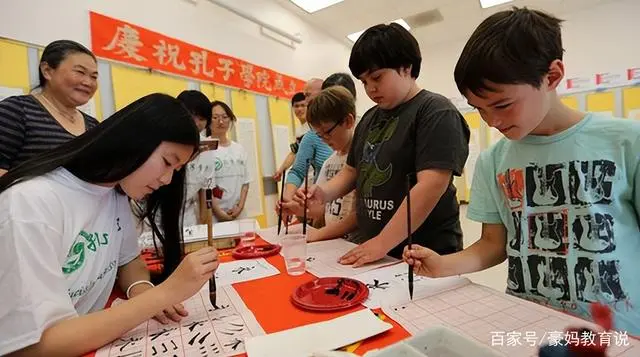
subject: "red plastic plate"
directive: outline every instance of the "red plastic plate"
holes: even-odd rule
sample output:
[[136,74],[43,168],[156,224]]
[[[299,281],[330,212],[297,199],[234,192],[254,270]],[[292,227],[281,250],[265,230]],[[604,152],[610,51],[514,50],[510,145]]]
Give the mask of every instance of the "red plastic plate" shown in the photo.
[[334,277],[327,277],[317,279],[299,286],[292,294],[292,301],[294,305],[302,309],[313,311],[333,311],[345,309],[358,305],[365,301],[369,294],[369,290],[365,284],[360,281],[348,278]]
[[232,255],[235,259],[251,259],[271,256],[279,253],[281,249],[280,245],[267,244],[265,245],[259,245],[239,247],[233,250]]

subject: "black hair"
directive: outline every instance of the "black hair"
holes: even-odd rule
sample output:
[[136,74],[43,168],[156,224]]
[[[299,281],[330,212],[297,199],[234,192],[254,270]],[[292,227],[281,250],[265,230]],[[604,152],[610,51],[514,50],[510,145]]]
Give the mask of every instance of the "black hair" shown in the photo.
[[[178,100],[168,95],[155,93],[148,95],[137,100],[115,113],[96,127],[50,151],[41,154],[15,167],[0,178],[0,193],[19,183],[48,173],[58,168],[63,167],[81,180],[92,183],[113,183],[122,180],[144,164],[161,142],[165,141],[193,146],[194,156],[199,148],[199,136],[196,125],[190,114]],[[183,255],[182,218],[185,184],[185,172],[184,168],[174,172],[170,184],[162,186],[148,196],[141,210],[137,215],[140,220],[148,220],[153,232],[155,242],[156,237],[161,241],[164,260],[164,268],[158,280],[162,281],[176,269]],[[156,215],[160,209],[162,213],[159,218],[160,228],[157,223]],[[117,187],[118,192],[123,193],[121,189]]]
[[[40,61],[40,64],[47,63],[50,68],[55,69],[70,55],[76,53],[82,53],[90,56],[97,62],[95,55],[86,47],[76,42],[69,40],[57,40],[47,45],[43,51]],[[39,68],[39,82],[37,88],[42,88],[46,85],[47,81],[40,67]]]
[[212,119],[212,107],[211,103],[207,97],[202,92],[195,90],[185,90],[178,95],[177,99],[183,103],[187,110],[189,110],[192,115],[199,117],[206,120],[206,127],[210,126]]
[[291,104],[294,105],[299,102],[305,101],[305,95],[303,92],[299,92],[294,94],[291,100]]
[[341,86],[347,89],[352,95],[355,100],[357,93],[355,84],[352,78],[348,73],[343,73],[339,72],[330,75],[324,80],[321,88],[324,89],[334,86]]
[[412,78],[418,78],[422,59],[420,49],[417,41],[413,35],[406,29],[397,23],[392,23],[388,25],[384,24],[375,25],[366,30],[358,39],[353,46],[349,61],[349,68],[354,77],[359,78],[363,73],[375,71],[379,69],[388,68],[397,70],[411,67],[411,74]]
[[563,52],[561,33],[561,20],[551,15],[540,11],[514,7],[510,10],[502,11],[492,15],[483,21],[472,34],[465,46],[455,67],[454,76],[459,91],[463,94],[468,90],[479,96],[483,90],[494,90],[488,82],[499,84],[528,84],[534,87],[539,88],[545,75],[549,72],[549,67],[554,60],[562,60]]
[[[226,114],[230,119],[231,123],[236,121],[236,117],[233,112],[231,108],[224,102],[220,101],[213,101],[211,104],[212,111],[216,106],[218,106],[222,107]],[[207,136],[211,136],[211,131],[210,126],[207,126],[206,131]]]

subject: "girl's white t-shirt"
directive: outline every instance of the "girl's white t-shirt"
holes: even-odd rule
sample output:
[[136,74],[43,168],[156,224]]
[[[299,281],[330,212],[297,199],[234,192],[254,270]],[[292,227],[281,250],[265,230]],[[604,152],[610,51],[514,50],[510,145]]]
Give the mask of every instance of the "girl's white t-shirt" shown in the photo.
[[249,174],[246,151],[238,142],[231,141],[229,146],[225,146],[219,145],[215,153],[215,184],[222,192],[222,197],[218,199],[218,205],[223,211],[227,211],[231,209],[239,202],[243,185],[249,184],[252,180]]
[[81,180],[61,167],[49,173],[15,185],[0,195],[0,337],[0,356],[32,345],[39,341],[44,330],[57,321],[103,309],[113,288],[118,268],[134,260],[139,254],[136,232],[128,199],[113,188],[94,185]]

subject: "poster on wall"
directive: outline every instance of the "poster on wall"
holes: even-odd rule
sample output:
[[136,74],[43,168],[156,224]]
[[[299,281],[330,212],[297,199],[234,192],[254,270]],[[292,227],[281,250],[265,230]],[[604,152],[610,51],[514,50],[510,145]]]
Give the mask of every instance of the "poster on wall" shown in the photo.
[[297,92],[301,91],[305,82],[301,80],[243,60],[201,48],[168,36],[122,21],[90,11],[90,24],[92,51],[98,57],[119,61],[143,67],[167,72],[203,81],[246,90],[277,97],[290,98]]
[[261,216],[263,212],[261,189],[261,174],[258,170],[259,155],[257,145],[257,139],[256,120],[248,118],[238,118],[236,124],[236,133],[237,141],[245,150],[247,154],[247,163],[249,170],[249,175],[252,180],[249,185],[249,189],[245,205],[244,216],[249,217],[254,217]]
[[283,162],[290,152],[290,148],[289,144],[290,140],[290,130],[288,126],[284,125],[273,125],[274,151],[275,149],[275,161],[278,166]]
[[8,97],[12,96],[23,95],[24,93],[23,89],[19,88],[5,87],[0,86],[0,101]]
[[475,165],[481,150],[480,141],[480,127],[476,128],[470,128],[469,151],[468,158],[465,167],[465,175],[467,188],[471,190],[473,178],[475,171]]

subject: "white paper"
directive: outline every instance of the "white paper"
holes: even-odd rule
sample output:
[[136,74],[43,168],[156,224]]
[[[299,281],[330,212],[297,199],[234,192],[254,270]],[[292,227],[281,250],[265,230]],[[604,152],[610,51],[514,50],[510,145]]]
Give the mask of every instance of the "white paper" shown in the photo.
[[[291,151],[290,150],[290,130],[288,126],[284,125],[273,125],[272,131],[273,131],[274,148],[275,156],[276,167],[279,167]],[[280,189],[280,187],[277,188]]]
[[393,328],[390,324],[382,321],[369,310],[365,309],[331,320],[279,332],[267,335],[249,338],[246,342],[246,350],[249,357],[308,357],[317,352],[333,350],[379,334]]
[[[245,349],[244,340],[252,336],[264,335],[264,331],[260,326],[254,316],[231,286],[217,289],[216,307],[212,306],[209,299],[207,283],[200,292],[183,303],[189,314],[181,322],[163,325],[153,320],[144,323],[126,333],[122,337],[100,349],[96,353],[96,357],[116,357],[125,356],[129,357],[192,356],[201,357],[205,355],[218,357],[233,356],[244,353]],[[113,305],[122,304],[123,300],[115,300]]]
[[0,101],[8,97],[13,96],[23,95],[24,93],[23,89],[19,88],[5,87],[0,86]]
[[387,256],[379,261],[355,268],[351,265],[343,265],[338,262],[339,258],[359,245],[349,242],[343,239],[333,239],[331,240],[309,243],[307,246],[306,270],[317,277],[352,277],[358,274],[398,262],[397,259]]
[[627,117],[630,119],[633,119],[640,120],[640,109],[632,109],[634,110],[629,110],[628,113]]
[[[470,283],[463,286],[401,304],[391,305],[383,305],[382,309],[385,314],[397,322],[414,336],[427,328],[443,326],[463,335],[508,356],[528,356],[535,355],[540,345],[549,343],[555,331],[563,338],[566,327],[577,327],[596,328],[592,323],[532,302],[503,293],[485,286]],[[629,355],[640,356],[640,342],[629,339],[631,346],[615,346],[611,336],[612,343],[607,352],[607,356],[618,356],[626,349],[633,349]],[[520,333],[521,345],[507,346],[506,341],[515,333]],[[495,342],[501,335],[503,339],[503,345]],[[532,345],[527,337],[537,343]]]
[[[408,265],[403,262],[390,266],[377,269],[354,276],[353,278],[366,284],[369,289],[369,295],[367,300],[363,304],[369,308],[373,309],[378,308],[382,305],[394,305],[409,302],[410,298],[408,288]],[[414,274],[414,299],[416,299],[449,289],[467,284],[471,282],[466,278],[458,276],[434,279]]]
[[241,282],[250,281],[276,275],[280,273],[280,271],[272,265],[267,262],[264,258],[254,259],[238,260],[229,262],[221,263],[215,273],[216,281],[217,286],[225,286]]
[[237,141],[245,150],[247,154],[247,162],[249,173],[251,180],[245,204],[244,217],[256,217],[263,214],[262,199],[260,189],[262,177],[258,169],[259,158],[258,156],[256,122],[254,119],[246,118],[238,118],[236,125]]

